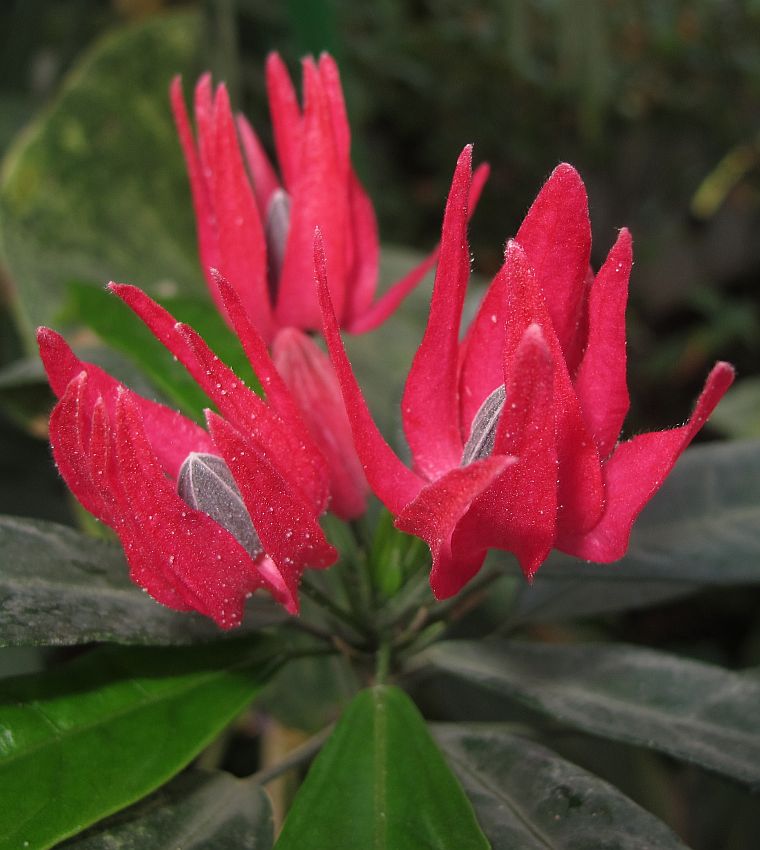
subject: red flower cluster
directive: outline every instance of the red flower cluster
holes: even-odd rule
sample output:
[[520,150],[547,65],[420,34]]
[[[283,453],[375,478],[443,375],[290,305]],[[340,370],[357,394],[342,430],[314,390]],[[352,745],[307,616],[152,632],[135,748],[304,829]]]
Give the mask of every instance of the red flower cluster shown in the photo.
[[426,539],[434,558],[430,584],[439,599],[455,594],[480,568],[489,547],[514,552],[529,580],[553,548],[597,562],[612,562],[625,554],[633,522],[733,381],[733,367],[719,362],[710,374],[690,420],[683,426],[618,442],[629,403],[626,381],[625,305],[632,258],[630,233],[623,229],[599,273],[589,272],[591,236],[585,187],[576,171],[566,164],[558,167],[544,186],[506,252],[504,265],[489,287],[462,342],[458,337],[470,263],[466,229],[471,178],[471,148],[460,155],[445,212],[439,259],[427,328],[407,379],[401,413],[415,468],[407,468],[389,447],[373,423],[342,346],[327,279],[327,262],[319,243],[315,259],[327,344],[341,385],[358,452],[370,485],[396,518],[398,528]]
[[304,106],[301,110],[285,65],[277,54],[269,55],[266,76],[276,150],[281,178],[277,175],[250,123],[241,115],[234,119],[224,84],[213,91],[210,74],[202,75],[195,89],[194,108],[197,144],[193,135],[178,77],[171,86],[171,101],[189,174],[196,217],[201,263],[211,291],[222,311],[224,307],[212,269],[218,269],[235,289],[249,317],[268,344],[283,326],[315,331],[321,324],[313,277],[313,236],[316,225],[321,229],[331,269],[331,294],[341,326],[354,333],[366,332],[382,323],[435,263],[435,252],[376,301],[379,252],[377,225],[373,207],[350,162],[350,133],[337,66],[332,58],[324,53],[316,64],[310,57],[303,61]]
[[[264,389],[266,400],[249,390],[194,332],[133,286],[109,285],[195,378],[219,412],[206,411],[207,430],[166,407],[140,397],[92,364],[81,362],[60,336],[43,327],[38,334],[40,352],[58,402],[50,419],[50,437],[56,464],[81,504],[119,534],[135,581],[169,608],[200,611],[227,629],[239,623],[247,594],[264,587],[292,613],[298,610],[298,583],[305,568],[329,566],[338,556],[320,529],[319,517],[329,508],[345,519],[364,513],[367,482],[396,517],[396,526],[428,541],[433,557],[431,584],[438,599],[453,595],[478,571],[489,547],[514,552],[529,580],[553,548],[602,563],[624,555],[633,522],[729,386],[734,372],[725,362],[713,368],[689,423],[618,443],[628,406],[624,314],[632,259],[630,234],[624,229],[596,276],[589,269],[591,239],[585,187],[571,166],[558,166],[531,208],[463,340],[458,336],[470,265],[466,225],[486,176],[485,167],[472,174],[470,147],[460,156],[446,207],[440,246],[431,257],[375,302],[379,242],[373,209],[351,166],[349,133],[337,69],[329,57],[304,62],[304,106],[301,110],[282,61],[273,54],[266,68],[281,183],[245,118],[233,119],[224,85],[213,92],[209,75],[200,78],[195,95],[196,144],[177,79],[171,87],[172,103],[190,175],[202,264],[217,304],[238,337]],[[415,465],[411,470],[391,450],[372,420],[342,345],[340,330],[367,331],[382,322],[439,257],[428,324],[408,377],[402,405],[404,428]],[[322,326],[332,362],[305,332]]]
[[338,555],[325,538],[317,519],[328,506],[330,475],[325,458],[314,442],[294,400],[267,353],[266,347],[230,286],[220,279],[217,284],[227,313],[267,394],[266,402],[245,386],[191,328],[178,322],[136,287],[112,284],[109,288],[138,314],[158,339],[179,359],[220,411],[207,411],[207,431],[175,411],[136,395],[95,365],[81,362],[59,335],[44,327],[37,332],[40,351],[52,389],[60,399],[50,418],[50,438],[54,457],[62,476],[83,506],[117,533],[123,545],[133,580],[160,602],[176,610],[196,610],[214,619],[222,629],[239,625],[246,596],[262,586],[293,614],[298,610],[297,584],[305,567],[327,567]]

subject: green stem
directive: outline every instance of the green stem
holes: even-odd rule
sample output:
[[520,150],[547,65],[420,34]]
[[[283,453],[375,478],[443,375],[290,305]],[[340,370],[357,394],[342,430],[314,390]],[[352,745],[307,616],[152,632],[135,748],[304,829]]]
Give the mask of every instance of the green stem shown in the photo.
[[384,640],[380,645],[376,654],[376,667],[375,680],[377,684],[386,684],[390,670],[391,654],[391,646],[389,642]]
[[246,781],[253,785],[264,785],[291,769],[312,758],[321,748],[333,730],[333,725],[329,725],[290,752],[286,757],[276,764],[261,770],[247,777]]
[[305,595],[312,599],[315,603],[326,610],[336,618],[356,631],[361,636],[366,635],[366,626],[351,612],[347,611],[338,605],[328,596],[307,579],[303,579],[301,585],[301,589]]

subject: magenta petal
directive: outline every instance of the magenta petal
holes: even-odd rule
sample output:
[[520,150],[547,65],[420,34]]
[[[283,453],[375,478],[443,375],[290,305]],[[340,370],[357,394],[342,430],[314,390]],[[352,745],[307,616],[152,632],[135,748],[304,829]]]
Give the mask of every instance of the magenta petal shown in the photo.
[[123,541],[134,578],[152,594],[154,577],[161,586],[168,580],[172,582],[185,604],[213,619],[222,628],[232,628],[240,623],[246,597],[263,582],[251,558],[229,533],[204,513],[192,510],[178,495],[160,468],[145,436],[138,409],[127,394],[122,394],[116,402],[116,475],[131,508],[129,514],[132,521]]
[[344,323],[350,331],[354,323],[362,321],[364,314],[370,307],[376,290],[379,268],[379,244],[378,227],[372,202],[352,169],[349,178],[349,221],[351,237],[351,247],[347,261],[347,295],[344,310]]
[[209,411],[207,415],[209,427],[214,440],[234,477],[254,526],[265,550],[280,572],[289,596],[287,607],[293,614],[298,610],[297,591],[301,574],[306,567],[321,568],[329,566],[337,560],[337,552],[325,538],[318,521],[321,509],[299,497],[297,492],[269,461],[266,445],[255,439],[246,439],[227,422]]
[[204,388],[224,416],[240,431],[267,448],[268,458],[288,480],[290,486],[298,489],[306,500],[314,503],[320,512],[327,505],[329,493],[325,460],[306,432],[299,427],[303,423],[284,420],[238,379],[232,370],[221,362],[192,328],[179,324],[178,331],[188,342],[195,354],[202,374],[207,376]]
[[611,453],[618,438],[629,407],[629,399],[626,377],[626,335],[625,312],[632,259],[632,244],[629,232],[623,229],[604,264],[595,278],[590,291],[588,314],[588,343],[575,380],[575,388],[582,408],[585,421],[597,444],[601,458],[605,458]]
[[[304,424],[298,415],[289,417],[285,420],[254,393],[213,353],[199,335],[191,327],[176,322],[168,312],[136,287],[112,283],[109,288],[137,313],[155,335],[182,363],[222,413],[242,431],[258,433],[262,440],[270,440],[271,455],[304,491],[308,498],[312,498],[322,506],[326,503],[328,495],[326,469],[323,459],[311,442]],[[271,362],[261,356],[262,362],[270,363],[264,379],[275,393],[287,393],[278,377],[273,380]],[[253,334],[251,340],[261,339]]]
[[558,468],[556,441],[556,411],[553,395],[553,365],[548,346],[538,325],[530,325],[526,331],[514,355],[505,365],[506,400],[494,442],[494,453],[517,456],[518,462],[508,468],[483,499],[484,504],[471,513],[480,515],[488,505],[497,539],[493,545],[514,552],[527,578],[531,579],[550,552],[556,535],[557,516]]
[[[113,416],[116,396],[121,384],[97,366],[79,360],[62,337],[48,328],[39,328],[37,338],[41,357],[54,393],[60,398],[64,393],[70,381],[83,371],[88,374],[87,390],[83,401],[87,417],[91,416],[93,408],[99,396],[104,399],[109,416]],[[204,429],[179,413],[164,406],[135,395],[134,400],[139,407],[147,435],[166,472],[175,478],[183,461],[191,451],[206,452],[211,451],[212,443]]]
[[590,257],[591,235],[587,197],[584,184],[576,170],[568,164],[561,164],[554,170],[532,205],[517,234],[516,241],[523,246],[541,289],[571,375],[575,370],[581,351],[582,342],[578,337],[585,282]]
[[467,239],[468,195],[470,190],[472,147],[467,145],[459,157],[444,215],[440,252],[427,326],[407,379],[402,402],[403,428],[414,459],[415,469],[431,481],[460,463],[463,447],[458,418],[458,342],[461,313],[468,280],[470,259]]
[[526,328],[534,322],[541,327],[550,350],[554,366],[553,385],[557,432],[558,476],[559,481],[557,522],[559,530],[587,531],[597,523],[602,513],[604,498],[600,458],[595,444],[585,425],[579,403],[570,379],[561,347],[552,326],[542,294],[526,255],[521,246],[511,240],[507,246],[505,263],[506,271],[505,287],[507,300],[505,355],[507,361],[518,346]]
[[[173,79],[170,89],[170,98],[173,114],[188,172],[194,209],[201,264],[204,272],[208,277],[208,269],[218,266],[220,261],[216,221],[208,186],[199,157],[187,112],[181,82],[181,78],[178,76]],[[216,295],[213,282],[209,280],[212,294]],[[207,75],[203,78],[210,88],[210,79]]]
[[633,522],[645,505],[659,489],[678,458],[701,428],[734,379],[734,370],[728,363],[719,362],[711,371],[690,419],[685,425],[671,430],[641,434],[626,442],[619,444],[604,466],[607,501],[605,511],[596,527],[586,534],[565,533],[558,538],[558,548],[573,555],[590,560],[604,563],[618,560],[626,553]]
[[330,510],[342,519],[353,519],[363,514],[366,508],[367,483],[361,464],[354,448],[352,434],[337,378],[328,357],[309,336],[294,328],[284,328],[275,337],[272,354],[276,366],[299,405],[313,439],[326,458],[330,479]]
[[474,417],[487,396],[503,383],[503,356],[506,315],[506,267],[502,266],[490,285],[482,299],[477,313],[469,327],[461,347],[461,360],[459,386],[460,414],[460,425],[462,437],[466,440]]
[[82,372],[71,380],[61,398],[51,413],[49,429],[50,443],[56,465],[69,488],[86,510],[105,523],[109,519],[109,514],[99,488],[90,473],[89,452],[89,436],[92,410],[86,412],[84,398],[87,379],[87,372]]
[[554,403],[552,395],[553,367],[549,350],[538,325],[531,325],[526,331],[514,355],[505,366],[505,405],[500,418],[493,449],[495,455],[506,454],[517,456],[517,462],[507,467],[499,477],[474,503],[457,528],[451,543],[454,551],[475,551],[478,547],[487,546],[513,552],[517,558],[526,577],[530,580],[551,551],[556,534],[557,496],[557,464]]
[[395,522],[398,529],[425,539],[430,548],[433,560],[430,582],[433,592],[437,599],[444,599],[458,592],[472,577],[482,563],[488,543],[475,547],[461,562],[456,558],[452,558],[451,539],[454,530],[473,503],[515,459],[502,456],[491,456],[464,467],[454,468],[421,490],[415,499],[400,512]]
[[245,116],[238,114],[236,121],[242,147],[248,167],[261,220],[266,221],[271,196],[280,186],[279,180],[257,135]]
[[213,203],[217,221],[219,248],[219,269],[234,286],[249,316],[265,338],[269,339],[273,333],[272,316],[267,277],[267,252],[263,226],[241,154],[226,88],[220,84],[214,102],[214,147],[211,179]]
[[266,82],[277,156],[284,184],[291,192],[299,170],[301,125],[302,118],[294,88],[286,67],[279,55],[271,52],[266,60]]
[[327,101],[331,118],[334,137],[336,141],[339,159],[348,164],[350,153],[350,130],[338,67],[333,58],[328,53],[322,53],[319,58],[318,65],[318,70]]
[[329,105],[318,71],[309,59],[304,64],[305,105],[298,176],[291,189],[292,202],[290,227],[279,285],[276,314],[280,325],[314,329],[321,325],[316,290],[309,284],[313,278],[313,237],[315,226],[321,229],[331,270],[331,293],[336,312],[342,318],[346,299],[346,241],[348,230],[349,163],[343,161],[334,135]]
[[424,482],[402,463],[385,440],[373,420],[354,375],[341,339],[337,321],[330,297],[327,279],[326,261],[318,232],[315,236],[314,255],[316,279],[323,320],[323,331],[334,369],[339,382],[350,424],[356,449],[371,487],[392,513],[397,514],[417,495]]

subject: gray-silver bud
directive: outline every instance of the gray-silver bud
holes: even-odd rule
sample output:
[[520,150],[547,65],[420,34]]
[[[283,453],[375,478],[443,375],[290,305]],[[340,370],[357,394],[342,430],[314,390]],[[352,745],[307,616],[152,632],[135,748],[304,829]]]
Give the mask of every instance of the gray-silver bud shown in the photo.
[[262,554],[264,550],[231,472],[222,458],[210,454],[191,452],[185,460],[180,469],[177,481],[177,493],[191,508],[204,512],[225,529],[240,543],[253,558]]
[[484,401],[473,419],[470,435],[465,445],[461,461],[461,467],[490,456],[493,451],[498,423],[503,410],[506,398],[505,386],[501,385],[494,390]]
[[291,209],[291,198],[285,190],[278,188],[273,192],[268,205],[265,227],[265,235],[268,265],[268,283],[271,296],[276,300],[280,275],[282,270],[290,227]]

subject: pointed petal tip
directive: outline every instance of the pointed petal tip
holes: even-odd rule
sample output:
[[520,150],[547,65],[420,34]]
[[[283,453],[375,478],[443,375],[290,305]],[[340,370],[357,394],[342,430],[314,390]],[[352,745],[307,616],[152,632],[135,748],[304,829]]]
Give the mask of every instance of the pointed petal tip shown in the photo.
[[560,181],[564,183],[574,183],[581,186],[585,189],[585,185],[578,170],[572,165],[566,162],[562,162],[555,167],[550,176],[547,182],[556,181]]

